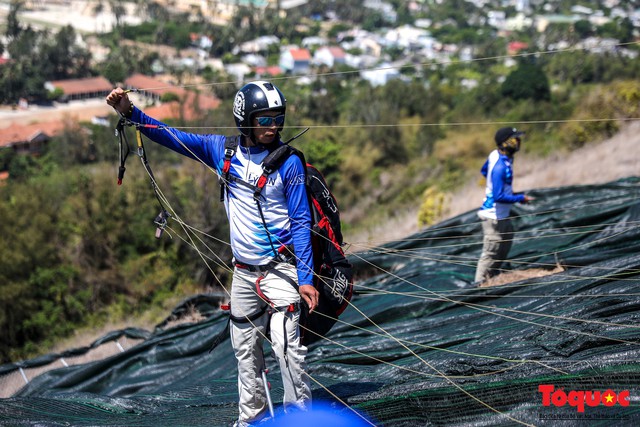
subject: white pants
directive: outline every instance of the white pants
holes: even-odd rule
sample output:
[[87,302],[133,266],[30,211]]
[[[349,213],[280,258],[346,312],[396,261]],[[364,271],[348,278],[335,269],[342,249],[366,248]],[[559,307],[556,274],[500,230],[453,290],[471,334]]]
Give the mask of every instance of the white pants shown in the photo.
[[236,318],[246,318],[260,312],[266,304],[257,294],[256,282],[262,275],[259,285],[262,292],[279,310],[268,309],[265,313],[251,322],[232,321],[230,327],[231,341],[238,364],[239,420],[250,422],[263,417],[268,406],[261,374],[265,367],[263,348],[264,337],[269,333],[273,349],[280,368],[284,390],[283,404],[285,408],[293,406],[301,410],[311,409],[311,391],[308,377],[305,372],[306,367],[305,358],[308,349],[302,345],[300,338],[299,323],[300,311],[287,312],[286,307],[293,303],[299,308],[300,298],[298,291],[296,267],[286,263],[282,263],[265,273],[252,272],[236,267],[232,283],[231,300],[231,315]]

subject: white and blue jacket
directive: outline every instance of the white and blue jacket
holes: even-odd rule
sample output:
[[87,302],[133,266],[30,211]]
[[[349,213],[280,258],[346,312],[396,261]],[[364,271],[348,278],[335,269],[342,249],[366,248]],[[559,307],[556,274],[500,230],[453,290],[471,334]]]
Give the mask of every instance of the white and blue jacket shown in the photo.
[[524,201],[524,193],[514,193],[512,188],[513,176],[512,163],[513,159],[506,155],[501,153],[496,149],[490,153],[487,160],[481,168],[481,172],[486,178],[486,185],[484,202],[479,211],[478,215],[483,218],[502,220],[509,217],[511,206],[515,203]]
[[[230,227],[230,243],[234,257],[238,262],[251,265],[265,265],[274,259],[274,244],[276,251],[281,245],[293,246],[297,261],[298,285],[313,285],[313,262],[311,242],[311,215],[305,185],[305,167],[298,156],[290,156],[278,170],[269,175],[268,181],[263,190],[260,204],[268,231],[265,228],[256,202],[253,197],[253,189],[239,183],[237,180],[254,185],[263,172],[261,163],[270,152],[262,146],[246,147],[239,145],[235,155],[231,160],[230,179],[224,203]],[[131,119],[134,123],[160,125],[161,129],[141,127],[141,132],[152,140],[180,154],[201,161],[221,174],[225,156],[225,136],[212,134],[204,135],[183,132],[168,126],[148,116],[138,109],[134,107]]]

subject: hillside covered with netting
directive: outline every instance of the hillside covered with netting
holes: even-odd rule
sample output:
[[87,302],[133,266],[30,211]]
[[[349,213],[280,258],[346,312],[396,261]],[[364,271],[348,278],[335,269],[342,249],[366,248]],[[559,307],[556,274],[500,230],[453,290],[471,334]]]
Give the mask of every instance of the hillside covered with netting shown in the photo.
[[[510,255],[510,269],[520,273],[516,281],[480,288],[472,284],[482,239],[481,225],[473,210],[395,242],[378,246],[351,242],[348,251],[358,273],[352,302],[325,338],[310,345],[307,360],[315,401],[327,403],[336,414],[357,415],[368,426],[574,425],[587,421],[592,425],[640,425],[640,178],[630,178],[603,185],[553,188],[529,192],[536,202],[514,208],[516,236]],[[164,322],[152,331],[129,329],[112,332],[89,346],[0,367],[0,426],[227,426],[237,418],[237,389],[235,360],[228,337],[226,313],[218,308],[225,295],[197,295],[177,307],[171,317],[196,309],[205,320],[174,325]],[[276,364],[267,347],[271,397],[278,410],[283,393]]]

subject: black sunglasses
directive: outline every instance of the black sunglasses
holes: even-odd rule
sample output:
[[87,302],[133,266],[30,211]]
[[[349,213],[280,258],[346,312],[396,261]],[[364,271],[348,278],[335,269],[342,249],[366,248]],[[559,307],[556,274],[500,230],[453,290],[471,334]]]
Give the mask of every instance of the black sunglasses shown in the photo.
[[264,127],[271,126],[275,123],[276,126],[281,126],[284,124],[285,120],[285,116],[284,114],[273,117],[269,116],[264,116],[256,117],[257,122],[259,126]]

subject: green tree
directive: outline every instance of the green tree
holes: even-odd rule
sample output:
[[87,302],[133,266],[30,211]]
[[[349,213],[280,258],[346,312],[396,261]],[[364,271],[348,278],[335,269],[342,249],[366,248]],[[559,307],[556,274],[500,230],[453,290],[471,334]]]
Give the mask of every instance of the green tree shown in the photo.
[[103,62],[97,65],[97,67],[101,74],[110,81],[115,83],[122,82],[129,76],[136,72],[149,75],[153,75],[152,65],[160,56],[156,53],[144,53],[139,48],[118,44],[114,44],[109,53]]
[[633,41],[634,39],[633,33],[634,29],[634,25],[629,18],[625,18],[620,20],[608,22],[597,28],[597,32],[599,36],[617,39],[622,43],[627,43]]
[[26,180],[30,177],[37,174],[39,168],[39,164],[34,157],[28,154],[18,154],[13,156],[9,165],[8,166],[8,171],[10,176],[12,180]]
[[591,81],[591,75],[589,63],[591,62],[591,55],[582,51],[575,51],[573,52],[560,52],[545,59],[545,67],[550,77],[556,81],[563,82],[573,85],[586,81]]
[[578,38],[584,39],[591,36],[593,33],[593,29],[591,24],[590,21],[586,20],[579,20],[574,23],[574,29],[575,33],[580,37]]
[[65,167],[93,162],[97,160],[96,146],[93,142],[92,137],[89,133],[88,129],[77,123],[70,122],[66,122],[63,131],[49,143],[48,154],[56,164]]
[[[50,40],[41,43],[38,60],[41,65],[41,71],[46,80],[60,80],[70,78],[77,78],[86,77],[91,75],[90,63],[91,59],[91,54],[83,48],[79,47],[76,43],[76,34],[74,29],[69,25],[61,28]],[[47,36],[45,40],[49,40]]]
[[329,187],[333,187],[336,182],[340,179],[340,170],[342,153],[340,144],[334,139],[333,135],[329,135],[326,139],[315,139],[305,143],[302,148],[304,152],[306,160],[317,168],[323,175],[327,181]]
[[112,82],[124,82],[126,78],[130,75],[129,69],[125,63],[122,62],[106,61],[100,65],[100,74],[104,76],[108,80]]
[[504,96],[515,100],[530,99],[537,101],[546,100],[550,100],[551,94],[548,80],[544,72],[540,66],[528,62],[524,62],[519,64],[517,68],[508,75],[501,87],[501,91]]
[[18,15],[21,10],[24,6],[24,0],[14,0],[10,2],[9,8],[9,12],[7,15],[7,21],[5,34],[9,39],[13,39],[17,38],[22,30],[20,23],[18,19]]
[[18,35],[13,38],[7,45],[7,51],[14,61],[18,61],[25,58],[29,58],[33,59],[34,51],[33,47],[41,45],[41,34],[30,27],[28,27],[20,31]]
[[46,332],[29,320],[41,312],[42,304],[46,304],[39,293],[48,291],[33,285],[33,279],[40,271],[62,265],[60,240],[64,238],[64,231],[57,228],[63,192],[57,191],[57,183],[48,179],[38,180],[31,177],[23,183],[10,183],[0,190],[0,214],[4,218],[0,225],[0,232],[9,244],[0,246],[0,305],[4,315],[0,317],[0,328],[4,331],[0,336],[0,353],[5,361],[13,352],[32,340],[38,341]]
[[45,81],[44,77],[40,74],[36,64],[27,59],[22,58],[11,62],[0,68],[0,103],[7,104],[16,104],[20,98],[31,100],[47,99],[47,92],[44,86]]

